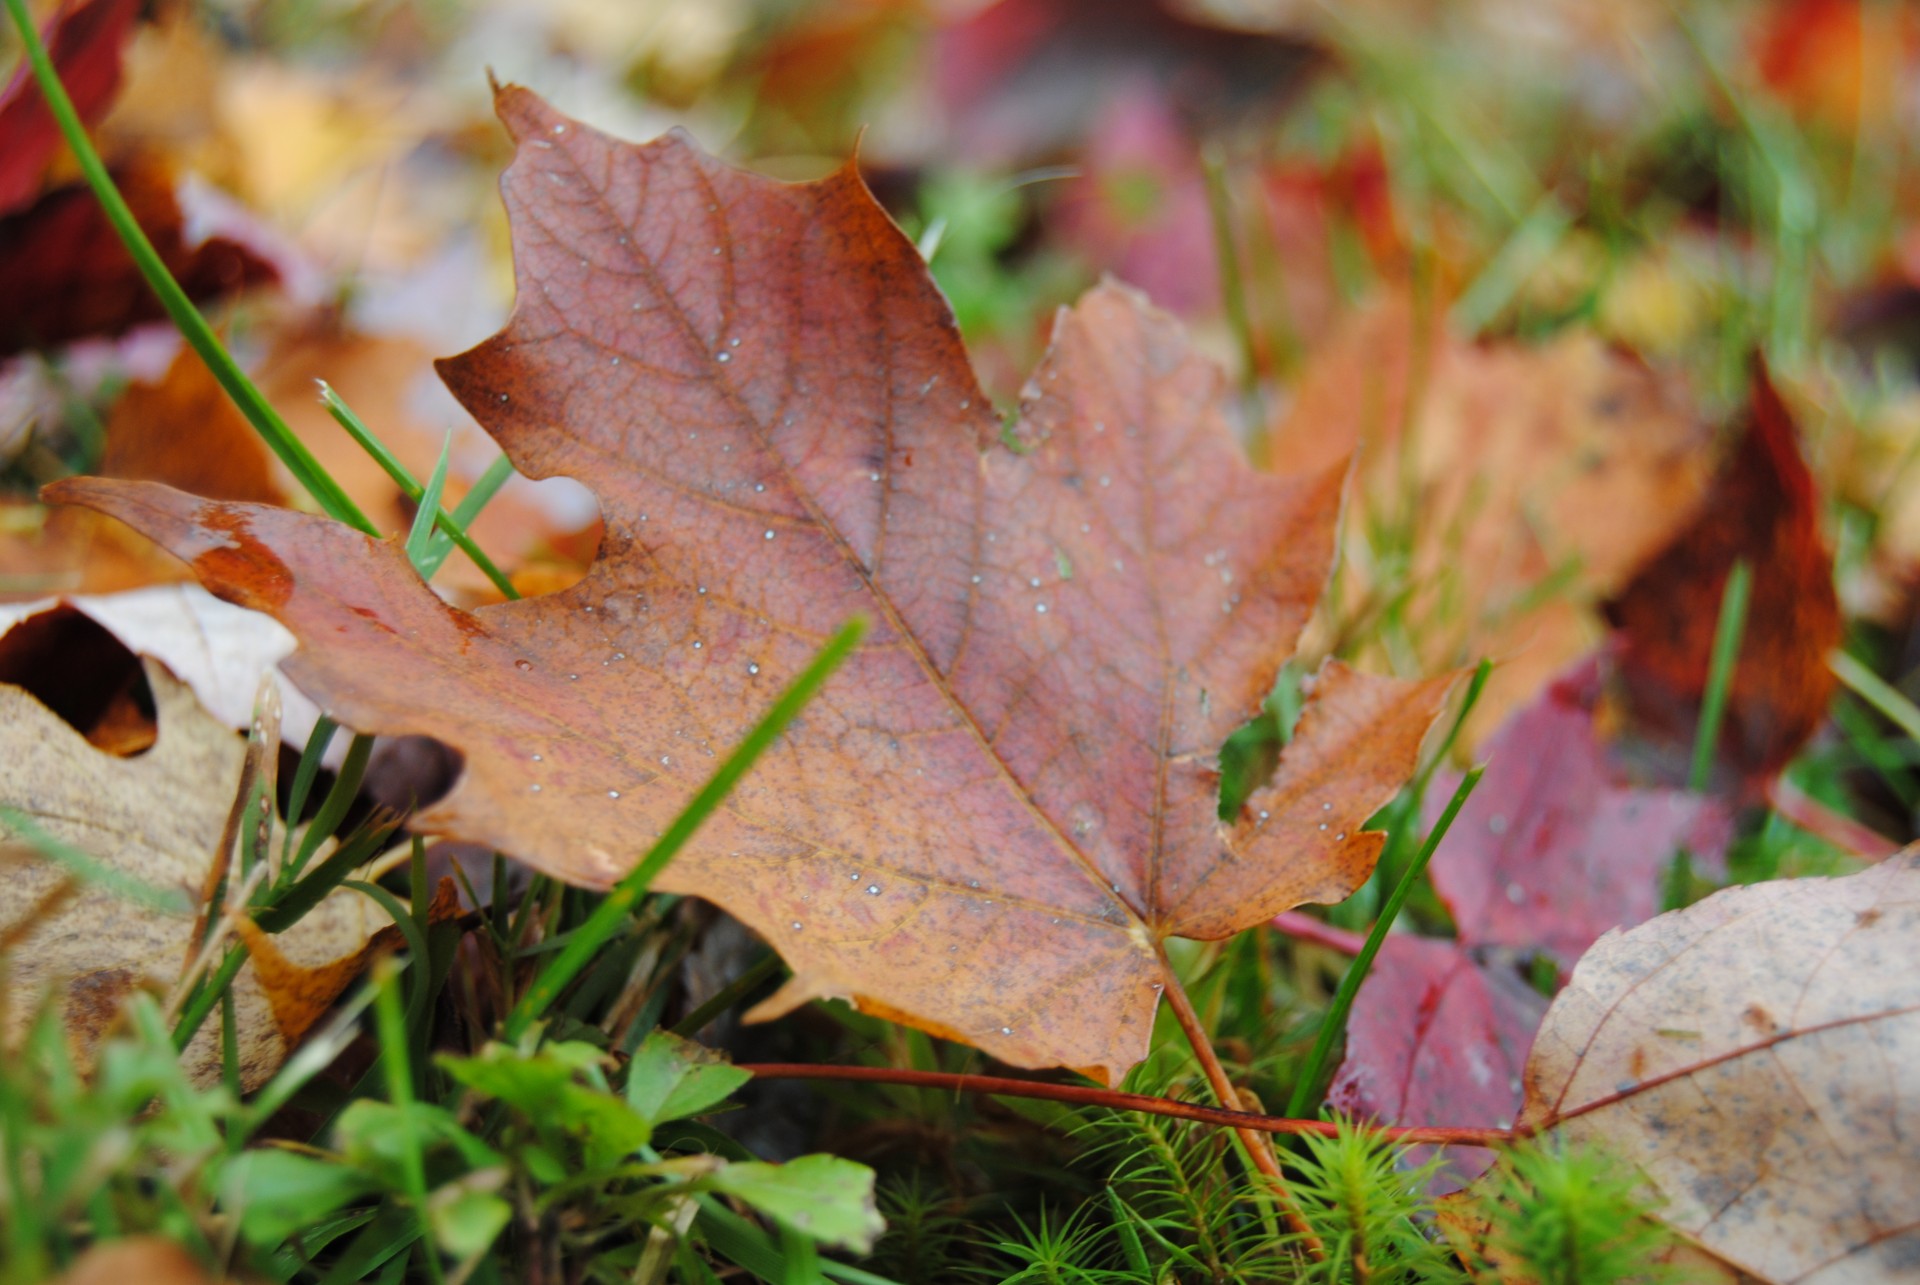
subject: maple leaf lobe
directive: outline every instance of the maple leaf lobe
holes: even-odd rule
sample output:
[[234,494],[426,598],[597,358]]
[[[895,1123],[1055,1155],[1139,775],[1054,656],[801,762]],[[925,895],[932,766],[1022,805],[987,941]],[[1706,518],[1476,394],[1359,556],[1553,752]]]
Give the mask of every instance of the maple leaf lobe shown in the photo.
[[[1274,779],[1230,826],[1218,821],[1215,750],[1266,696],[1328,573],[1343,470],[1285,479],[1250,469],[1221,416],[1222,375],[1190,351],[1177,323],[1112,284],[1065,311],[1022,403],[1024,454],[1008,449],[925,264],[848,169],[815,184],[782,184],[728,168],[675,136],[635,148],[566,120],[523,90],[503,90],[499,106],[521,146],[502,183],[514,231],[518,299],[504,331],[441,368],[449,384],[527,474],[578,476],[599,496],[607,534],[589,577],[564,593],[458,613],[421,585],[399,550],[314,517],[91,481],[60,494],[130,518],[178,551],[242,527],[290,577],[291,596],[271,609],[303,640],[288,673],[340,720],[365,732],[432,734],[464,755],[461,781],[420,823],[500,847],[566,880],[604,886],[621,876],[843,618],[859,610],[876,626],[853,656],[657,883],[715,900],[767,937],[794,966],[794,978],[761,1015],[833,994],[1026,1065],[1067,1064],[1113,1080],[1143,1054],[1164,979],[1160,937],[1228,935],[1308,896],[1342,897],[1370,871],[1380,840],[1361,826],[1406,775],[1448,679],[1414,685],[1328,668]],[[200,560],[209,582],[244,574]]]

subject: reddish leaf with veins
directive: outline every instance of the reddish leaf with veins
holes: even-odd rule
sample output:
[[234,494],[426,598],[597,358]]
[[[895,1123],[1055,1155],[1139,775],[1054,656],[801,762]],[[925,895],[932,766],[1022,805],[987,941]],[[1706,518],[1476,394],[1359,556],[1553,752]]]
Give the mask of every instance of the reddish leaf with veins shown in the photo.
[[[1563,677],[1487,742],[1488,770],[1435,854],[1430,867],[1435,887],[1456,919],[1459,942],[1391,936],[1362,985],[1348,1025],[1346,1054],[1327,1100],[1344,1110],[1399,1125],[1510,1127],[1521,1106],[1520,1068],[1547,1003],[1520,975],[1515,953],[1545,950],[1568,966],[1608,929],[1638,923],[1655,915],[1661,874],[1682,846],[1707,870],[1719,870],[1733,824],[1723,804],[1698,795],[1618,784],[1592,726],[1600,688],[1599,665],[1591,658]],[[1482,1152],[1448,1156],[1449,1178],[1472,1177],[1491,1159]],[[1429,825],[1452,787],[1443,779],[1430,794]]]
[[[1454,942],[1397,934],[1387,937],[1356,998],[1348,1025],[1346,1055],[1326,1098],[1330,1106],[1353,1115],[1397,1125],[1440,1125],[1491,1128],[1510,1128],[1521,1104],[1522,1067],[1547,1001],[1524,980],[1511,959],[1486,962]],[[1447,1153],[1446,1187],[1477,1177],[1494,1159],[1489,1152],[1455,1148]]]
[[1825,658],[1841,640],[1842,622],[1832,576],[1832,558],[1821,540],[1819,505],[1812,476],[1800,454],[1792,419],[1763,366],[1756,366],[1745,437],[1724,463],[1693,523],[1643,569],[1606,610],[1621,637],[1621,669],[1632,714],[1652,731],[1680,747],[1691,747],[1710,670],[1712,645],[1724,588],[1736,560],[1744,559],[1753,570],[1752,594],[1721,735],[1720,760],[1734,766],[1746,788],[1783,768],[1823,719],[1835,683]]
[[200,501],[162,487],[88,480],[59,483],[49,494],[113,512],[190,560],[210,588],[279,616],[303,640],[287,671],[332,714],[366,732],[433,734],[465,755],[464,777],[423,823],[512,852],[560,878],[601,887],[621,876],[834,628],[856,611],[875,621],[866,643],[659,881],[662,888],[710,897],[766,935],[796,971],[762,1016],[832,994],[1025,1065],[1070,1064],[1114,1080],[1142,1056],[1165,975],[1157,944],[1168,935],[1222,937],[1302,901],[1341,899],[1370,872],[1382,840],[1361,825],[1408,773],[1447,681],[1407,684],[1327,667],[1275,778],[1231,825],[1217,820],[1216,747],[1259,706],[1327,576],[1342,476],[1265,477],[1245,465],[1219,413],[1220,373],[1189,350],[1176,324],[1110,285],[1062,315],[1007,446],[926,268],[848,168],[817,184],[785,185],[729,169],[676,135],[639,147],[610,140],[510,87],[497,104],[520,149],[504,181],[521,289],[509,327],[441,371],[526,474],[579,476],[600,496],[606,536],[589,578],[561,594],[460,613],[414,576],[399,549],[306,514]]
[[[1683,847],[1708,872],[1718,872],[1732,832],[1732,819],[1723,804],[1682,791],[1638,788],[1618,783],[1594,731],[1594,708],[1600,693],[1599,665],[1590,659],[1563,677],[1488,742],[1488,772],[1431,860],[1435,889],[1454,915],[1461,942],[1547,950],[1568,966],[1610,928],[1638,923],[1656,914],[1662,873]],[[1431,794],[1436,816],[1451,789],[1443,784]]]

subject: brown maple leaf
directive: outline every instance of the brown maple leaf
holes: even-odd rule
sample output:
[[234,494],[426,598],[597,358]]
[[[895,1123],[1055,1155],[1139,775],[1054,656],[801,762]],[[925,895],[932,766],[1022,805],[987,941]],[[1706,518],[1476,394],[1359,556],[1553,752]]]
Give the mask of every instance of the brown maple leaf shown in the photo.
[[1344,898],[1371,871],[1383,839],[1362,824],[1407,775],[1448,680],[1402,683],[1327,666],[1276,774],[1231,824],[1218,821],[1216,748],[1265,698],[1329,571],[1343,469],[1290,479],[1253,472],[1219,414],[1220,373],[1190,351],[1178,327],[1122,287],[1104,286],[1065,313],[1006,443],[927,269],[849,167],[818,183],[785,185],[725,167],[676,134],[640,147],[606,138],[510,87],[497,104],[520,148],[502,184],[514,228],[519,297],[506,330],[440,369],[525,474],[578,476],[599,494],[606,536],[588,579],[563,593],[461,613],[424,587],[399,548],[307,514],[201,501],[160,486],[75,479],[49,492],[117,515],[188,559],[211,589],[279,616],[304,643],[286,669],[329,712],[364,732],[433,734],[465,755],[461,782],[421,823],[512,852],[560,878],[600,887],[617,880],[843,619],[864,612],[875,622],[868,640],[658,882],[717,902],[767,936],[796,970],[762,1017],[832,994],[1025,1065],[1068,1064],[1114,1080],[1142,1056],[1167,972],[1158,946],[1167,935],[1220,938],[1303,901]]

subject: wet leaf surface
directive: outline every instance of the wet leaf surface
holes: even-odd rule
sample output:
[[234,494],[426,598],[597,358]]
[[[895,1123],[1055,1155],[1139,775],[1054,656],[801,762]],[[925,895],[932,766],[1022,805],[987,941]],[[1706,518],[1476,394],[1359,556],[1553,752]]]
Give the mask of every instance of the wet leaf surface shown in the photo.
[[1006,441],[921,261],[848,170],[814,184],[782,185],[726,168],[677,135],[640,147],[614,142],[509,87],[498,106],[520,148],[503,184],[515,230],[520,296],[506,331],[442,367],[447,382],[528,475],[580,477],[599,495],[606,527],[600,557],[585,582],[563,593],[462,614],[421,586],[398,549],[305,514],[200,501],[161,487],[76,480],[48,493],[110,511],[171,548],[220,594],[279,616],[305,643],[286,668],[330,712],[366,732],[431,734],[465,755],[466,775],[421,823],[505,849],[566,880],[604,886],[620,876],[839,622],[858,611],[874,619],[872,637],[660,882],[717,901],[773,941],[796,970],[762,1015],[833,994],[1026,1065],[1070,1064],[1113,1079],[1142,1056],[1163,973],[1155,945],[1165,935],[1222,937],[1302,901],[1341,899],[1370,872],[1382,840],[1362,825],[1409,771],[1448,680],[1409,684],[1326,666],[1276,776],[1231,823],[1218,820],[1216,748],[1264,699],[1327,574],[1343,469],[1270,477],[1247,467],[1219,415],[1220,373],[1190,352],[1177,326],[1121,287],[1101,287],[1063,315]]
[[[1490,1128],[1510,1128],[1521,1104],[1522,1068],[1547,1000],[1529,985],[1510,956],[1489,959],[1447,940],[1395,935],[1387,939],[1359,993],[1348,1025],[1346,1055],[1326,1097],[1329,1106],[1350,1114],[1397,1125],[1441,1125]],[[1473,1178],[1493,1161],[1491,1152],[1454,1148],[1442,1173],[1443,1188]]]
[[[1549,952],[1566,967],[1611,927],[1636,924],[1655,915],[1665,871],[1683,849],[1704,874],[1724,872],[1723,853],[1733,834],[1733,818],[1721,803],[1680,791],[1634,787],[1621,781],[1597,735],[1594,711],[1600,695],[1599,664],[1587,661],[1556,683],[1532,706],[1515,717],[1484,747],[1489,769],[1432,860],[1434,886],[1453,915],[1461,942]],[[1432,792],[1441,801],[1449,792],[1443,783]]]

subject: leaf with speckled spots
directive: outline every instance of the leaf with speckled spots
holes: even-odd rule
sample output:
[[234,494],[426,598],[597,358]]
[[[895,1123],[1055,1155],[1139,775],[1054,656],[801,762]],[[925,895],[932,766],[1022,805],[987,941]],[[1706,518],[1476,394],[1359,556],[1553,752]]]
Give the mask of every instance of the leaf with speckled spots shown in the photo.
[[1738,1267],[1773,1281],[1887,1281],[1912,1278],[1920,1261],[1920,1168],[1914,1164],[1914,1121],[1920,1117],[1920,855],[1918,847],[1849,878],[1781,881],[1723,891],[1691,907],[1603,937],[1584,957],[1543,1021],[1525,1073],[1527,1101],[1520,1125],[1603,1146],[1639,1169],[1661,1200],[1657,1216]]
[[423,586],[398,549],[307,514],[197,500],[158,486],[68,480],[48,493],[114,513],[189,560],[214,591],[277,615],[303,642],[285,670],[333,715],[364,732],[433,734],[465,756],[462,780],[420,823],[502,848],[565,880],[603,887],[622,875],[839,622],[857,612],[874,620],[869,639],[658,882],[717,902],[770,939],[796,974],[760,1016],[833,995],[1025,1065],[1069,1064],[1113,1080],[1143,1056],[1166,974],[1158,946],[1167,935],[1222,938],[1300,902],[1340,900],[1369,875],[1383,840],[1363,822],[1407,777],[1448,681],[1397,683],[1330,664],[1320,675],[1276,776],[1228,823],[1217,817],[1217,747],[1265,698],[1328,576],[1345,467],[1286,478],[1252,470],[1220,413],[1222,380],[1171,321],[1124,287],[1103,285],[1062,315],[1007,442],[926,267],[849,167],[818,183],[782,184],[725,167],[676,134],[640,147],[606,138],[510,87],[496,105],[519,147],[505,180],[520,292],[508,327],[440,371],[525,474],[580,477],[600,497],[606,534],[592,573],[567,592],[461,613]]

